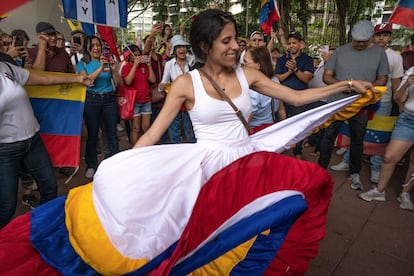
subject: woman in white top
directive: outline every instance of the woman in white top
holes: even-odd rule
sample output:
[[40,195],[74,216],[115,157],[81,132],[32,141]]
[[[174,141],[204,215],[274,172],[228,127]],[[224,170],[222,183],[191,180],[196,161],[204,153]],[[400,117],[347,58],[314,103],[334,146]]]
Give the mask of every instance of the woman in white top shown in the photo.
[[[376,200],[381,201],[385,201],[385,190],[394,172],[396,164],[412,146],[414,143],[414,67],[410,67],[406,72],[397,91],[393,96],[394,100],[402,106],[402,111],[399,115],[394,127],[390,141],[387,145],[383,161],[381,165],[381,169],[378,184],[377,186],[366,192],[359,195],[362,199],[367,201]],[[398,198],[397,198],[400,203],[400,208],[408,210],[413,210],[414,206],[411,200],[409,192],[413,186],[414,182],[414,150],[410,157],[410,161],[402,191]]]

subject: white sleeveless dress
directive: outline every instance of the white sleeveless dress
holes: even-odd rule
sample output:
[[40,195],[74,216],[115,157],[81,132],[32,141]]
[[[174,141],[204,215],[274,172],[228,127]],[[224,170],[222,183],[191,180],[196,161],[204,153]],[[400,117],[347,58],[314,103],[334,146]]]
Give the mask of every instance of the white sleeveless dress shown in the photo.
[[[230,105],[225,101],[212,98],[205,91],[198,70],[190,71],[194,89],[194,106],[189,112],[197,139],[197,144],[158,145],[124,151],[102,162],[98,168],[93,180],[92,192],[93,204],[98,217],[113,246],[123,255],[129,258],[153,258],[166,249],[178,239],[191,214],[193,206],[201,188],[213,174],[234,161],[252,152],[265,150],[275,152],[281,152],[302,139],[315,127],[304,123],[296,123],[297,130],[283,133],[282,140],[280,131],[292,124],[288,120],[270,127],[250,136]],[[242,90],[241,95],[232,100],[246,119],[251,111],[251,104],[248,92],[248,84],[241,67],[236,67],[235,71]],[[317,124],[324,122],[331,114],[317,118]],[[70,213],[70,208],[66,209]]]

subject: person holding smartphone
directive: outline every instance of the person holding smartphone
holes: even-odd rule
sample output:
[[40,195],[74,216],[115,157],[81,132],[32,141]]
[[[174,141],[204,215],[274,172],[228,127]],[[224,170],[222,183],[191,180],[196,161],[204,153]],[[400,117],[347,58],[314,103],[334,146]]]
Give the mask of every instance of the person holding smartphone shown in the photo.
[[152,112],[151,107],[151,101],[150,86],[149,82],[153,83],[157,80],[151,65],[150,55],[142,55],[142,53],[138,46],[134,45],[130,45],[124,53],[124,58],[128,63],[122,67],[122,76],[125,84],[130,87],[136,89],[136,94],[135,98],[134,111],[132,122],[131,141],[132,145],[136,143],[140,136],[147,131],[150,125],[151,116]]
[[[77,72],[82,75],[94,80],[94,86],[87,89],[84,112],[84,120],[87,131],[87,137],[85,155],[85,159],[87,166],[85,174],[86,178],[92,178],[98,165],[97,152],[98,137],[99,129],[102,127],[107,147],[105,154],[105,158],[113,155],[119,152],[119,147],[117,134],[118,112],[118,108],[116,100],[116,87],[123,82],[114,61],[111,57],[110,62],[103,54],[104,45],[100,37],[93,36],[86,36],[84,40],[83,50],[84,56],[77,64]],[[109,67],[109,71],[104,69]]]
[[71,32],[71,35],[70,46],[67,50],[67,51],[70,56],[72,64],[76,72],[76,67],[78,62],[83,58],[83,42],[86,35],[85,31],[79,30],[75,30]]

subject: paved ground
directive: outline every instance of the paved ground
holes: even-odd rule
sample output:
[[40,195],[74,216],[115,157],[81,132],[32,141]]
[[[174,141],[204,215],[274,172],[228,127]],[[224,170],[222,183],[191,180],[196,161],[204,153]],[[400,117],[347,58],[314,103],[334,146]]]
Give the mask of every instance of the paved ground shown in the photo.
[[[359,199],[357,191],[352,190],[346,182],[347,173],[330,171],[335,181],[333,195],[329,211],[326,238],[320,242],[320,251],[318,257],[311,262],[307,275],[356,275],[360,276],[371,275],[409,275],[414,276],[414,213],[400,209],[396,199],[400,190],[400,186],[405,175],[406,167],[402,166],[397,168],[391,183],[387,191],[387,201],[369,203]],[[84,178],[85,169],[82,161],[81,167],[78,173],[68,184],[64,184],[66,178],[56,172],[59,185],[59,195],[66,194],[70,188],[86,183],[88,179]],[[361,178],[367,190],[371,185],[369,179],[369,164],[364,163]],[[120,132],[121,149],[128,148],[125,132]],[[315,162],[317,158],[310,154],[311,149],[305,149],[304,159]],[[28,207],[19,204],[16,214],[20,214],[30,211]],[[335,164],[340,161],[340,157],[333,154],[331,163]]]

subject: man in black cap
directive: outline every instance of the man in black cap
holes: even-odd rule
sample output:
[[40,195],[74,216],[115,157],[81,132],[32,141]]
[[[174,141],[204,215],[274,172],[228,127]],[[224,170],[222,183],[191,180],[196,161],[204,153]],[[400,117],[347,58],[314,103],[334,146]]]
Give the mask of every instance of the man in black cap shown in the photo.
[[64,48],[60,48],[56,47],[57,42],[56,35],[56,30],[53,25],[47,22],[39,22],[36,26],[37,38],[38,42],[36,46],[28,50],[30,59],[33,61],[32,68],[37,70],[46,71],[58,72],[71,73],[75,72],[70,60],[69,56]]
[[[37,38],[38,42],[36,46],[32,48],[28,49],[30,59],[33,61],[32,69],[44,71],[54,72],[71,73],[75,73],[75,70],[72,64],[69,56],[65,49],[66,48],[58,48],[57,43],[56,30],[53,25],[47,22],[39,22],[36,26]],[[75,174],[77,170],[73,168],[65,167],[60,167],[59,172],[69,177],[71,177]]]

